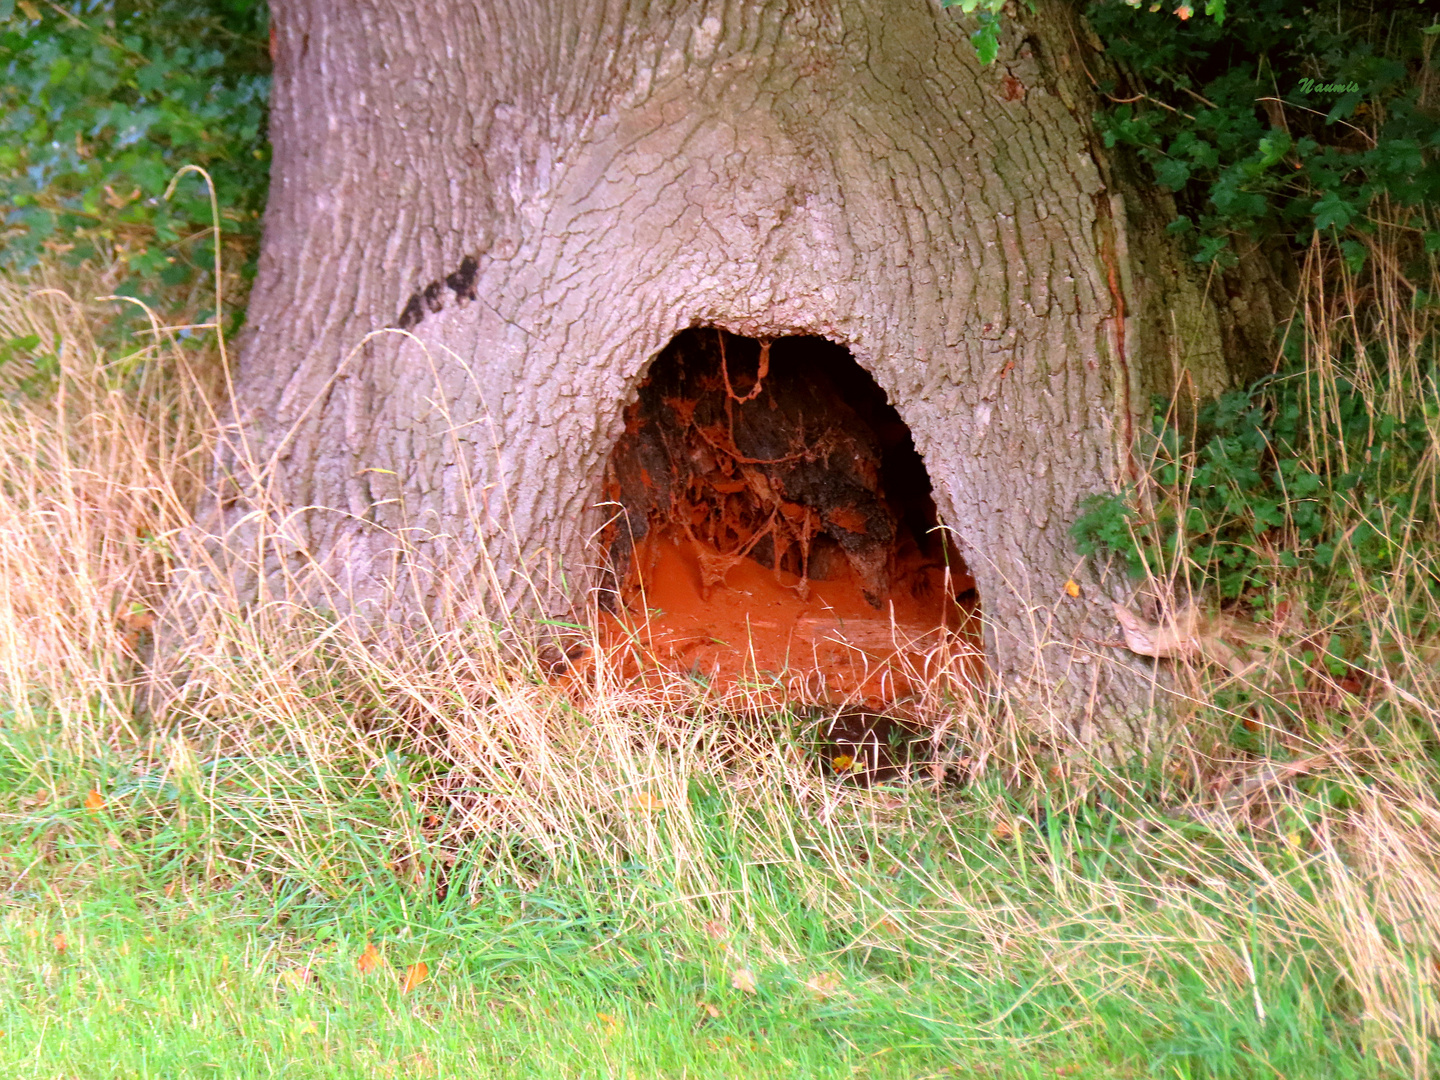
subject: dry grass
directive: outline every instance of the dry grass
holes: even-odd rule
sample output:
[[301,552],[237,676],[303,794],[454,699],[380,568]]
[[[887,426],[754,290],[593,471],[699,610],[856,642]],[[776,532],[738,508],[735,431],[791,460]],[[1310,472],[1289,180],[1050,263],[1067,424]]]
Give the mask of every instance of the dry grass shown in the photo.
[[[960,779],[940,793],[842,783],[825,771],[802,729],[760,691],[723,697],[679,672],[636,683],[599,659],[584,678],[552,678],[507,629],[473,625],[378,649],[347,624],[326,625],[284,603],[210,611],[204,649],[182,659],[192,679],[162,726],[134,720],[137,658],[204,472],[214,428],[216,361],[157,331],[147,351],[117,360],[95,343],[104,308],[0,280],[0,340],[32,334],[57,343],[58,377],[45,393],[22,392],[14,363],[0,377],[0,659],[7,687],[5,727],[53,732],[67,745],[124,754],[134,772],[186,786],[206,806],[214,837],[199,870],[217,886],[248,873],[298,874],[339,890],[340,871],[327,869],[344,819],[326,794],[345,768],[388,795],[391,816],[371,829],[396,875],[476,889],[475,859],[530,882],[588,865],[642,865],[668,885],[664,921],[749,932],[771,961],[798,963],[809,947],[787,930],[761,880],[772,873],[827,923],[855,927],[851,949],[928,957],[940,979],[1005,980],[1019,966],[1102,1007],[1152,1015],[1183,993],[1168,973],[1181,968],[1264,1025],[1274,1023],[1276,986],[1312,984],[1337,1031],[1356,1023],[1364,1054],[1400,1075],[1430,1076],[1440,1023],[1440,664],[1412,628],[1440,620],[1413,580],[1363,582],[1347,610],[1299,612],[1265,630],[1242,672],[1197,667],[1184,672],[1188,734],[1146,772],[1119,775],[1083,758],[1040,759],[1020,730],[974,694],[924,702],[941,768],[917,767],[917,780]],[[1428,334],[1402,296],[1363,296],[1348,278],[1335,296],[1317,265],[1309,275],[1310,363],[1323,371],[1338,335],[1361,331],[1419,374]],[[1374,647],[1354,661],[1365,690],[1354,694],[1296,657],[1322,636],[1362,629]],[[1393,523],[1418,575],[1433,571],[1437,539]],[[223,758],[249,780],[248,794],[224,794],[202,763]],[[1259,726],[1261,750],[1238,754],[1228,739],[1234,725]],[[1041,1012],[1036,1037],[1096,1021]],[[979,1044],[998,1037],[1003,1017],[955,1037]],[[239,856],[223,826],[242,820],[254,839]],[[398,751],[433,763],[402,782]],[[1267,700],[1306,722],[1271,724]],[[1252,704],[1225,709],[1239,686]],[[72,798],[57,777],[51,798]]]
[[[160,598],[169,540],[186,524],[203,481],[207,436],[215,426],[205,392],[213,386],[213,358],[185,349],[155,324],[150,348],[117,359],[98,346],[91,330],[113,310],[115,302],[79,302],[59,287],[29,288],[0,278],[0,340],[35,337],[54,359],[54,376],[26,391],[21,380],[34,377],[34,366],[16,361],[0,368],[0,459],[5,463],[0,495],[0,611],[0,660],[18,720],[32,724],[56,716],[91,716],[77,736],[109,737],[127,722],[134,654]],[[94,730],[95,709],[102,709],[107,723]]]

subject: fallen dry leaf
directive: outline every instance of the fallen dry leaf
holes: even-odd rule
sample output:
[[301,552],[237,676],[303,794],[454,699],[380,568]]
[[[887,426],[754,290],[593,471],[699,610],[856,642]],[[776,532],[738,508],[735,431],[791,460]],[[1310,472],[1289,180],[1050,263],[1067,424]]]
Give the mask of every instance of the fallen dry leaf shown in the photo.
[[1173,621],[1152,625],[1119,603],[1114,603],[1112,607],[1125,639],[1126,646],[1136,654],[1154,658],[1174,658],[1195,656],[1199,650],[1196,634],[1198,627],[1198,611],[1192,606],[1187,605],[1178,612]]
[[402,987],[402,993],[409,993],[427,979],[429,973],[427,964],[422,961],[411,965],[407,968]]
[[[1112,606],[1127,646],[1133,652],[1147,657],[1189,659],[1199,656],[1234,673],[1249,669],[1242,649],[1244,644],[1252,644],[1264,637],[1253,625],[1226,615],[1205,617],[1195,604],[1187,604],[1178,610],[1172,619],[1152,624],[1116,602]],[[1228,637],[1242,647],[1230,644]]]
[[641,791],[633,794],[628,801],[629,808],[645,812],[652,812],[661,810],[665,807],[663,801],[648,791]]
[[705,1012],[710,1019],[720,1019],[722,1014],[716,1006],[702,1000],[696,1003],[700,1009]]
[[362,974],[368,972],[377,966],[381,960],[380,955],[373,943],[367,943],[366,947],[356,962],[356,967]]
[[1079,598],[1081,594],[1081,590],[1079,584],[1073,579],[1068,579],[1065,583],[1064,590],[1069,597],[1074,598]]
[[838,990],[841,984],[841,978],[833,972],[821,972],[806,981],[805,985],[822,998],[832,997]]
[[305,989],[317,981],[313,972],[307,967],[296,967],[282,972],[279,977],[280,982],[288,988],[297,991]]
[[92,813],[97,812],[105,806],[104,798],[97,789],[92,788],[87,795],[84,802],[85,808]]
[[757,982],[754,974],[750,969],[741,967],[731,972],[731,983],[732,987],[743,992],[753,994],[757,992]]
[[133,656],[137,653],[146,634],[153,632],[154,620],[153,614],[147,611],[127,613],[119,618],[122,643],[125,650]]
[[56,933],[52,939],[52,943],[55,951],[63,954],[67,949],[68,943],[64,933]]

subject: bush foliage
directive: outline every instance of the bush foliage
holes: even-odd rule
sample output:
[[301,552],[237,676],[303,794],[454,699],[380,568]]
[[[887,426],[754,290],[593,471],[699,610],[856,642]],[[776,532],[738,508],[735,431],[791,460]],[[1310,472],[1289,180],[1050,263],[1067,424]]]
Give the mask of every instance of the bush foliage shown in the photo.
[[1195,261],[1230,267],[1245,247],[1289,248],[1300,266],[1300,308],[1276,354],[1276,373],[1207,405],[1182,429],[1164,401],[1156,402],[1150,445],[1136,448],[1152,464],[1139,489],[1090,497],[1071,531],[1083,554],[1120,556],[1133,577],[1151,576],[1267,608],[1281,595],[1273,586],[1308,581],[1313,604],[1332,607],[1363,589],[1440,592],[1433,560],[1414,556],[1436,543],[1436,439],[1440,426],[1433,285],[1440,242],[1434,208],[1440,200],[1440,87],[1434,62],[1440,27],[1420,5],[1310,7],[1295,0],[1260,0],[1231,8],[1228,19],[1178,18],[1166,7],[1103,0],[1087,8],[1119,75],[1100,87],[1112,104],[1097,120],[1108,146],[1131,147],[1175,197],[1178,214],[1171,230],[1188,235]]
[[[1180,212],[1171,228],[1190,236],[1197,261],[1232,264],[1238,242],[1291,236],[1304,248],[1316,228],[1340,236],[1349,228],[1368,232],[1367,211],[1377,198],[1415,209],[1440,198],[1440,118],[1433,54],[1440,28],[1422,5],[1310,5],[1297,0],[1260,0],[1234,5],[1224,21],[1201,17],[1177,19],[1166,4],[1143,8],[1118,0],[1103,0],[1088,7],[1088,16],[1121,74],[1100,86],[1113,105],[1097,118],[1107,146],[1131,146],[1151,168],[1156,182],[1174,192]],[[1365,258],[1367,247],[1353,238],[1343,247],[1353,269]],[[1427,250],[1440,249],[1440,232],[1425,231]]]
[[[1316,579],[1326,578],[1343,551],[1350,555],[1344,564],[1380,578],[1396,574],[1405,552],[1404,536],[1427,532],[1437,522],[1432,430],[1440,423],[1440,404],[1433,367],[1425,387],[1408,389],[1416,401],[1404,416],[1375,407],[1377,393],[1351,375],[1339,375],[1322,387],[1322,374],[1301,368],[1225,395],[1201,410],[1194,433],[1183,433],[1165,418],[1163,401],[1157,403],[1152,429],[1156,462],[1151,477],[1162,497],[1148,516],[1139,507],[1135,492],[1090,497],[1072,530],[1082,554],[1117,553],[1134,577],[1172,578],[1183,565],[1196,578],[1191,585],[1214,585],[1224,599],[1266,603],[1279,574],[1304,568]],[[1325,394],[1334,395],[1325,408],[1315,407]],[[1440,580],[1431,569],[1430,584],[1440,592]]]
[[266,4],[261,0],[71,0],[66,3],[0,0],[0,200],[7,208],[0,237],[0,263],[23,271],[45,256],[74,263],[92,259],[121,272],[117,291],[153,299],[195,286],[202,296],[213,267],[210,196],[196,175],[185,176],[169,201],[163,196],[176,171],[188,163],[205,167],[215,179],[224,233],[240,250],[242,264],[253,262],[268,177],[269,153],[265,130],[269,77]]

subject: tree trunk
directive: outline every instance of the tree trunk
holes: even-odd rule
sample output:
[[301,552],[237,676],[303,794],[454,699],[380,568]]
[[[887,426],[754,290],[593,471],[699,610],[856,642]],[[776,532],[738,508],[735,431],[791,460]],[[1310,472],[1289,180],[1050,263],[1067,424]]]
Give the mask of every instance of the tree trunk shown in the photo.
[[[1133,479],[1130,439],[1149,394],[1169,388],[1183,368],[1202,397],[1227,384],[1217,314],[1163,233],[1164,206],[1122,185],[1093,135],[1083,32],[1062,3],[1007,21],[998,62],[982,67],[967,37],[974,24],[925,0],[760,0],[626,4],[573,0],[498,3],[274,0],[273,179],[263,249],[235,383],[236,409],[204,524],[243,598],[277,594],[299,583],[309,601],[389,627],[523,610],[566,616],[592,585],[603,471],[651,359],[681,329],[705,325],[748,336],[820,335],[848,348],[909,425],[934,485],[936,504],[977,581],[996,683],[1082,738],[1129,737],[1154,695],[1151,664],[1094,644],[1116,636],[1108,603],[1126,588],[1083,567],[1066,534],[1082,498]],[[248,573],[234,552],[252,550],[262,507],[281,538]]]

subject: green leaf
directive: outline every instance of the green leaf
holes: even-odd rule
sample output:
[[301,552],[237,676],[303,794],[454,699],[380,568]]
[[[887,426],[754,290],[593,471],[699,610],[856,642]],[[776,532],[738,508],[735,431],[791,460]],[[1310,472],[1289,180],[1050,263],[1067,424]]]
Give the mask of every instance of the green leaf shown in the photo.
[[1262,155],[1259,164],[1260,168],[1266,169],[1281,161],[1293,146],[1293,142],[1289,134],[1283,131],[1276,131],[1272,135],[1259,139],[1258,147]]
[[982,64],[988,65],[996,59],[998,53],[1000,21],[997,15],[989,11],[980,11],[978,15],[979,27],[971,34],[971,41]]
[[1340,247],[1344,261],[1350,273],[1357,274],[1362,270],[1369,256],[1369,247],[1362,242],[1353,240],[1342,241]]
[[1354,207],[1335,191],[1331,190],[1326,192],[1311,208],[1314,218],[1315,228],[1322,230],[1331,228],[1342,229],[1348,226],[1354,215]]
[[1194,261],[1198,263],[1209,263],[1217,260],[1228,245],[1229,241],[1227,237],[1221,237],[1209,236],[1202,239],[1200,243],[1200,250],[1194,257]]
[[1174,190],[1178,190],[1186,184],[1190,178],[1190,166],[1184,161],[1172,158],[1157,162],[1154,169],[1157,182]]

